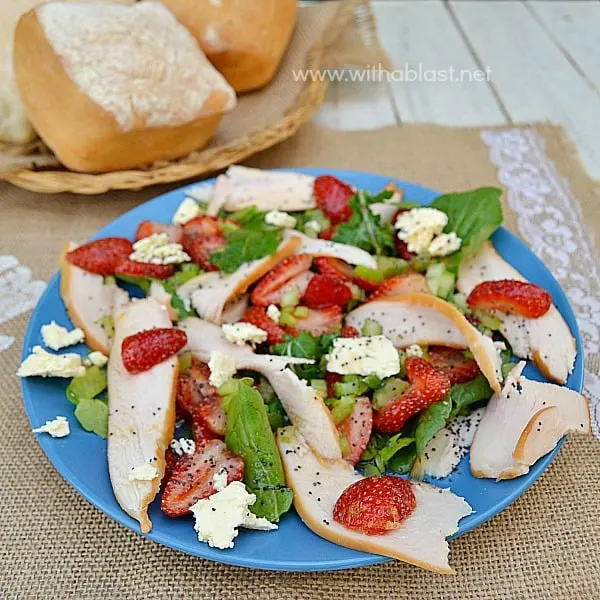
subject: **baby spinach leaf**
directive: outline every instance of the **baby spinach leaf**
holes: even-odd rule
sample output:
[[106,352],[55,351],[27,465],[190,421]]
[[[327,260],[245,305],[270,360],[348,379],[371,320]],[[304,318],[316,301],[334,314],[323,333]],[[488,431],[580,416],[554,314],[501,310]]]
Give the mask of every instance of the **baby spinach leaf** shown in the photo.
[[83,428],[87,431],[95,433],[101,437],[106,438],[108,434],[108,406],[105,400],[86,398],[81,398],[75,409],[74,413]]

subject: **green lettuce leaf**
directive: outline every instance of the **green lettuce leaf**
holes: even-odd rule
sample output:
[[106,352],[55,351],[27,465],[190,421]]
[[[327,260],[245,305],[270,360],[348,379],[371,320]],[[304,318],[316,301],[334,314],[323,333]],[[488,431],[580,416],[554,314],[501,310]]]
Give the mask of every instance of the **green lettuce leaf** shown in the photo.
[[441,400],[431,405],[424,411],[419,414],[417,425],[414,434],[417,455],[422,455],[424,449],[435,433],[444,427],[450,415],[452,408],[452,403],[451,394],[449,393]]
[[453,417],[460,414],[467,414],[468,410],[473,404],[487,400],[492,396],[493,391],[485,377],[480,373],[476,378],[468,382],[460,384],[455,384],[451,389],[449,394],[452,402],[452,409],[449,418]]
[[85,375],[73,378],[66,389],[66,395],[69,401],[77,405],[81,399],[89,399],[94,398],[104,391],[107,387],[107,379],[106,370],[95,366],[86,367]]
[[366,476],[378,475],[385,472],[389,464],[399,451],[410,446],[414,442],[414,438],[406,436],[401,432],[391,436],[380,434],[373,434],[357,466]]
[[106,401],[98,399],[82,398],[76,406],[74,413],[83,428],[87,431],[95,433],[101,437],[106,438],[108,433],[108,406]]
[[275,253],[281,240],[281,229],[264,230],[240,228],[229,235],[227,239],[227,245],[225,249],[211,254],[210,259],[211,263],[218,267],[225,273],[233,273],[243,264]]

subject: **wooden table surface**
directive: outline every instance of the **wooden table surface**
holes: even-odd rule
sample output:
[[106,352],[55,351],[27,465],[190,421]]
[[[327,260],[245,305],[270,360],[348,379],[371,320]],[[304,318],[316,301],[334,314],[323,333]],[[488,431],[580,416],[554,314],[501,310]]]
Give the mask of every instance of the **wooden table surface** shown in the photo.
[[[316,116],[317,121],[338,129],[369,129],[394,124],[422,122],[453,126],[472,126],[546,120],[562,123],[576,144],[588,172],[600,180],[600,0],[547,0],[525,1],[473,0],[373,0],[372,4],[381,41],[398,72],[395,76],[379,82],[335,81],[330,84],[326,101]],[[453,82],[441,81],[440,75],[425,76],[425,70],[448,72],[452,67],[457,75]],[[489,80],[475,81],[472,71],[488,69]],[[416,78],[406,73],[411,69],[423,76]]]

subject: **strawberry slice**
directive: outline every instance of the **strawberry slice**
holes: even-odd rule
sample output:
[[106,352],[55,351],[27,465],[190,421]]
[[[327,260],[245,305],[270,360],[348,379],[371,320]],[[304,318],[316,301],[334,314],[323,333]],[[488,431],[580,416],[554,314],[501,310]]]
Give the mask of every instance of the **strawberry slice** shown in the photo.
[[[221,397],[215,387],[209,383],[210,371],[209,366],[193,358],[189,368],[179,376],[177,395],[177,403],[187,415],[191,417],[195,440],[215,436],[210,434],[222,436],[226,434],[226,415],[221,406]],[[203,429],[207,429],[211,433],[206,433]]]
[[129,373],[134,374],[146,371],[176,354],[186,345],[188,339],[184,331],[173,328],[156,328],[158,329],[145,330],[124,338],[121,347],[121,355],[124,367]]
[[352,266],[340,259],[329,257],[319,257],[315,259],[315,265],[321,274],[337,278],[343,282],[353,282],[362,289],[371,292],[379,288],[381,284],[354,275],[354,270]]
[[424,410],[432,404],[440,400],[449,392],[451,385],[449,378],[445,373],[439,371],[427,360],[417,357],[407,357],[404,364],[405,369],[410,385],[406,390],[387,404],[380,410],[374,412],[373,424],[374,428],[382,433],[393,434],[399,432],[409,418],[415,414]]
[[379,299],[385,297],[393,296],[404,293],[411,292],[431,293],[425,277],[421,274],[414,272],[409,272],[386,279],[379,288],[369,295],[367,302]]
[[470,308],[487,311],[496,310],[507,313],[515,313],[527,318],[538,318],[544,315],[550,308],[552,304],[552,297],[548,292],[536,284],[516,280],[504,279],[506,280],[486,281],[481,283],[472,290],[467,299],[467,303]]
[[138,227],[135,236],[135,240],[137,241],[155,234],[167,233],[170,241],[176,243],[180,243],[183,236],[183,231],[182,226],[178,224],[168,225],[148,220],[143,220]]
[[218,218],[214,216],[201,215],[190,220],[183,225],[183,243],[185,248],[186,241],[197,237],[203,237],[221,234],[221,226]]
[[172,475],[172,474],[179,459],[179,457],[175,451],[171,447],[167,447],[165,454],[165,470],[163,478],[161,482],[161,487],[165,485]]
[[299,331],[306,331],[315,336],[319,336],[330,332],[341,324],[343,316],[342,309],[338,306],[332,306],[325,308],[308,310],[308,316],[304,318],[296,318],[296,324],[295,328]]
[[261,295],[259,299],[260,306],[268,306],[268,304],[274,304],[280,306],[284,295],[296,287],[296,289],[300,298],[305,292],[315,274],[310,271],[304,271],[287,281],[279,287],[268,293]]
[[269,317],[267,315],[265,308],[261,306],[250,306],[245,312],[241,320],[239,321],[250,323],[267,332],[267,343],[270,345],[276,344],[284,341],[285,330],[276,323]]
[[333,511],[333,518],[347,528],[369,535],[382,535],[388,532],[399,528],[402,524],[412,513],[416,506],[416,500],[411,483],[406,480],[388,475],[383,475],[359,480],[345,489],[335,503]]
[[[407,261],[410,261],[415,258],[417,254],[409,251],[407,243],[403,240],[399,239],[396,231],[394,228],[394,238],[396,250],[399,257]],[[399,208],[394,214],[391,221],[392,227],[394,227],[396,220],[400,214],[411,209],[405,208]]]
[[214,235],[200,236],[187,239],[185,246],[185,250],[189,255],[193,262],[198,264],[206,271],[218,271],[219,267],[211,263],[210,258],[211,254],[224,248],[226,244],[226,240],[224,236],[220,234]]
[[135,277],[142,278],[147,277],[157,279],[166,279],[172,276],[175,272],[175,265],[171,264],[165,265],[161,265],[134,261],[127,259],[118,265],[118,266],[115,270],[115,275],[125,275],[131,277]]
[[352,215],[352,210],[349,205],[349,200],[356,194],[352,187],[333,176],[329,175],[324,175],[316,178],[314,182],[314,194],[317,206],[324,212],[331,221],[333,225],[348,221]]
[[184,454],[178,461],[164,489],[161,501],[161,510],[169,517],[179,517],[187,514],[189,510],[198,500],[209,497],[216,492],[213,482],[213,476],[223,468],[227,469],[227,483],[243,480],[244,471],[244,461],[230,452],[223,441],[214,439],[196,444],[196,449],[193,455]]
[[346,338],[353,338],[360,337],[360,333],[358,329],[352,326],[344,326],[341,330],[340,335],[341,337]]
[[324,230],[319,233],[319,238],[329,241],[332,241],[337,231],[337,225],[334,225]]
[[371,435],[373,420],[373,411],[371,401],[366,397],[357,397],[352,413],[343,421],[338,426],[338,430],[341,435],[345,436],[348,442],[350,450],[344,457],[344,459],[354,465],[359,461],[368,444]]
[[317,274],[313,276],[308,285],[301,301],[302,304],[310,308],[326,308],[332,306],[337,306],[344,307],[352,298],[352,293],[350,288],[337,277],[332,277],[328,275]]
[[465,383],[474,379],[478,375],[480,371],[476,361],[471,358],[467,358],[462,350],[441,346],[430,346],[428,350],[429,358],[432,364],[436,369],[445,373],[448,377],[452,385],[459,383]]
[[343,376],[341,374],[330,372],[325,372],[325,378],[327,386],[327,391],[328,397],[332,398],[336,397],[335,387],[335,383],[341,382],[343,380]]
[[306,273],[310,268],[312,261],[312,257],[307,254],[299,254],[288,257],[278,264],[257,283],[252,292],[251,297],[252,303],[258,306],[267,306],[271,303],[272,294],[290,280],[302,274]]
[[194,439],[196,443],[206,440],[217,439],[220,437],[208,428],[200,418],[196,418],[192,417],[191,423],[191,427]]
[[131,242],[125,238],[115,237],[110,237],[86,243],[80,246],[71,251],[66,254],[66,260],[72,264],[86,271],[104,276],[113,275],[119,264],[128,259],[129,255],[133,252],[133,246]]

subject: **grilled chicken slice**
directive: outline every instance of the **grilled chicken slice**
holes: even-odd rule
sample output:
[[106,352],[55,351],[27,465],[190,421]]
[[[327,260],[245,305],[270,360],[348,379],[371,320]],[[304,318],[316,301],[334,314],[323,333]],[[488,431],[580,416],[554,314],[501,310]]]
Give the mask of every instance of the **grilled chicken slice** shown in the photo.
[[[547,379],[564,384],[573,369],[576,353],[575,341],[568,326],[556,307],[552,305],[547,313],[535,319],[493,311],[503,322],[500,330],[509,343],[515,355],[524,359],[531,359]],[[508,279],[528,281],[498,254],[490,242],[487,242],[477,254],[460,265],[456,287],[462,292],[468,295],[476,285],[485,281]]]
[[111,317],[116,306],[127,303],[129,299],[127,293],[114,283],[105,283],[103,276],[88,272],[68,262],[65,257],[66,253],[76,248],[77,244],[69,243],[64,248],[60,263],[61,271],[61,295],[70,318],[74,325],[84,331],[86,344],[91,348],[108,356],[111,341],[106,330],[102,325],[103,319]]
[[333,519],[333,507],[344,489],[362,478],[349,463],[341,459],[324,461],[314,454],[300,433],[293,427],[279,429],[277,441],[285,471],[287,484],[294,491],[294,505],[303,522],[316,534],[334,543],[354,549],[390,557],[441,573],[454,573],[448,562],[449,548],[445,538],[457,531],[459,520],[473,511],[464,499],[453,494],[450,490],[438,488],[424,483],[412,483],[416,501],[416,509],[402,524],[400,528],[383,535],[366,535],[354,530],[350,530]]
[[522,360],[508,375],[501,394],[495,394],[490,400],[473,439],[470,452],[470,464],[473,475],[483,478],[508,479],[527,473],[531,465],[555,447],[562,436],[567,432],[590,433],[590,419],[588,403],[582,395],[565,387],[529,380],[521,374],[526,363]]
[[196,358],[207,363],[213,350],[221,352],[234,359],[237,369],[247,369],[257,371],[267,378],[281,402],[292,423],[297,426],[315,451],[324,458],[341,458],[341,452],[338,431],[331,417],[331,413],[316,390],[301,380],[290,370],[285,367],[290,364],[310,363],[312,361],[295,357],[255,354],[249,346],[238,346],[228,341],[224,336],[220,328],[206,321],[195,318],[188,318],[179,324],[180,328],[186,332],[188,339],[188,348]]
[[[146,371],[133,375],[125,369],[121,355],[121,348],[124,338],[144,330],[171,327],[171,321],[166,309],[152,298],[132,301],[115,319],[115,335],[108,366],[109,432],[107,453],[110,478],[116,499],[125,512],[140,522],[141,532],[148,533],[153,525],[147,515],[147,508],[158,492],[165,469],[165,452],[173,436],[175,419],[175,396],[178,377],[178,357],[172,357]],[[145,465],[149,465],[154,472],[150,479],[131,479],[132,472]]]
[[387,297],[365,303],[349,313],[344,324],[354,327],[360,331],[365,321],[369,319],[376,321],[382,326],[383,334],[391,340],[396,347],[407,347],[414,344],[423,345],[439,345],[457,348],[469,348],[483,373],[495,391],[500,392],[502,379],[501,368],[501,360],[491,338],[483,335],[467,321],[463,315],[452,305],[430,294],[415,292],[410,292]]

